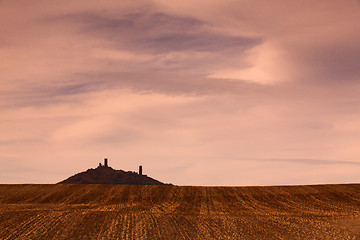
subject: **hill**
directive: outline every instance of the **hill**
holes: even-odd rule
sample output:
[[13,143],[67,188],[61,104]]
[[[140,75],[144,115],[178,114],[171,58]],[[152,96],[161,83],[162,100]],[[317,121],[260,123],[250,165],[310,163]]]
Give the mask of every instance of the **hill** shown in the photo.
[[55,185],[0,185],[0,239],[357,239],[360,233],[360,184],[337,185],[248,187],[202,187],[161,185],[157,186],[141,185],[57,184]]
[[100,166],[95,169],[87,169],[89,170],[74,175],[65,180],[58,183],[61,184],[115,184],[138,185],[165,185],[161,182],[145,175],[141,175],[137,173],[128,171],[128,172],[121,170],[114,170],[113,168],[105,166]]
[[164,183],[142,174],[142,166],[139,166],[139,173],[128,171],[118,170],[112,169],[114,168],[108,166],[108,160],[106,157],[104,160],[104,164],[99,163],[99,166],[95,169],[88,169],[88,170],[74,175],[58,183],[59,184],[111,184],[134,185],[164,185]]

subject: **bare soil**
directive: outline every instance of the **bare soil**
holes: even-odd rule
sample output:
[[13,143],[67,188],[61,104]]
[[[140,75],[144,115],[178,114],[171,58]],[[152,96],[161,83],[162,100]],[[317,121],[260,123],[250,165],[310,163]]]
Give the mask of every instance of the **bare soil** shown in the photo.
[[59,185],[0,185],[0,239],[360,239],[360,184],[336,185],[256,187],[205,187],[126,185],[82,185],[63,184]]

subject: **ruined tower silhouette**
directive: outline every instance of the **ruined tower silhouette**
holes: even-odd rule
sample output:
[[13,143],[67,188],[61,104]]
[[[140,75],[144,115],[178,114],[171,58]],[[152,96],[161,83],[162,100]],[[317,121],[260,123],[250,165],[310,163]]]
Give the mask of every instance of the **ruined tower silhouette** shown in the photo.
[[106,158],[104,158],[104,166],[107,167],[108,167],[108,159]]
[[139,169],[139,175],[142,175],[142,166],[140,164]]

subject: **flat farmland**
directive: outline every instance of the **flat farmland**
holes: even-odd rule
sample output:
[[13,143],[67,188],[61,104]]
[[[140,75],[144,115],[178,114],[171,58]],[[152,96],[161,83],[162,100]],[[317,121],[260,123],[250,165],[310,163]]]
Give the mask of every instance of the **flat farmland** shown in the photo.
[[32,184],[28,185],[0,185],[0,239],[360,239],[360,184],[331,185],[251,187],[204,187],[182,186],[92,185],[43,185]]

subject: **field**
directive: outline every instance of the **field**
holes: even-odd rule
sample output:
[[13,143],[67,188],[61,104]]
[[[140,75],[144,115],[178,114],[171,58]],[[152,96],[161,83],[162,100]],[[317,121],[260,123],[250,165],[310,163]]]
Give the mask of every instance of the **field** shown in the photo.
[[287,186],[265,187],[209,187],[102,185],[0,185],[0,239],[356,239],[360,238],[360,184],[346,185]]

